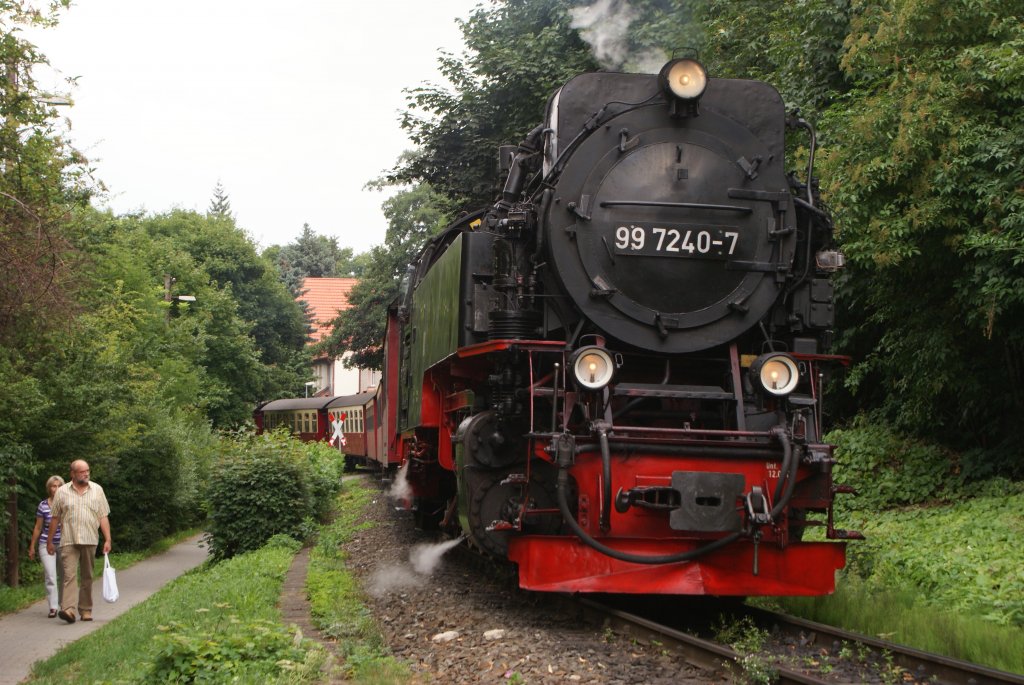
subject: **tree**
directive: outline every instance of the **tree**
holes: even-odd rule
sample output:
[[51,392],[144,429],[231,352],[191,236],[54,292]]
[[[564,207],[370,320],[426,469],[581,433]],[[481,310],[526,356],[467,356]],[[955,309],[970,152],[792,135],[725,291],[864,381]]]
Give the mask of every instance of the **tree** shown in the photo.
[[5,531],[3,578],[11,586],[19,585],[19,551],[18,484],[39,468],[27,434],[47,402],[41,386],[29,373],[35,361],[46,354],[55,332],[74,311],[75,257],[62,219],[73,207],[87,202],[91,190],[85,159],[66,144],[56,132],[53,122],[57,115],[31,77],[33,66],[47,62],[44,56],[19,36],[21,26],[54,24],[57,10],[69,2],[54,2],[41,8],[5,0],[0,1],[0,226],[0,380],[5,392],[22,391],[17,408],[0,425],[0,497],[6,502],[0,520]]
[[384,202],[382,209],[389,224],[384,245],[375,247],[370,251],[368,264],[359,283],[349,292],[350,309],[341,312],[333,322],[331,334],[320,344],[320,350],[337,358],[350,351],[354,354],[345,363],[351,367],[383,369],[383,352],[382,345],[387,317],[387,308],[398,294],[402,276],[427,239],[444,228],[452,215],[451,203],[424,183],[401,191]]
[[939,436],[958,447],[1009,444],[1018,440],[1024,400],[1024,172],[1024,30],[1017,3],[1006,0],[954,3],[900,0],[882,5],[857,6],[840,66],[854,87],[822,119],[831,143],[823,152],[823,175],[838,216],[844,248],[852,265],[842,289],[848,314],[857,324],[848,334],[845,345],[860,361],[850,379],[855,394],[907,429]]
[[[224,308],[218,318],[208,325],[224,328],[209,341],[210,368],[217,370],[225,385],[220,397],[232,407],[225,414],[219,411],[212,416],[217,425],[230,425],[247,420],[252,403],[258,400],[301,391],[305,377],[296,374],[299,359],[304,358],[307,326],[302,310],[278,278],[273,266],[259,255],[253,243],[230,217],[204,216],[194,212],[175,210],[169,213],[146,217],[123,217],[122,230],[135,231],[141,244],[151,241],[162,246],[150,263],[159,274],[168,273],[178,278],[177,287],[198,298],[194,310],[206,312]],[[197,291],[211,286],[214,290],[203,303]],[[252,340],[254,358],[237,335]]]
[[227,218],[231,218],[231,208],[229,199],[220,180],[218,180],[213,192],[213,196],[208,209],[207,214],[211,216],[217,216]]
[[[56,109],[47,103],[52,99],[39,91],[32,76],[33,67],[47,62],[34,46],[19,37],[18,25],[49,25],[56,22],[52,14],[23,8],[22,3],[0,2],[0,114],[0,223],[4,227],[0,234],[0,343],[12,344],[20,333],[28,332],[29,336],[66,318],[73,298],[73,274],[74,258],[62,221],[69,209],[87,203],[93,189],[89,182],[87,161],[57,134],[54,124]],[[49,12],[68,3],[54,3]]]
[[845,51],[844,42],[850,33],[850,0],[806,0],[802,2],[765,3],[754,0],[708,0],[706,6],[696,10],[696,19],[705,27],[702,56],[712,76],[764,80],[778,88],[789,109],[799,109],[808,120],[812,121],[849,88],[846,74],[838,64]]
[[460,22],[467,51],[461,58],[446,53],[439,61],[441,70],[454,90],[439,85],[424,85],[407,91],[409,105],[400,122],[418,149],[402,158],[387,180],[398,185],[424,182],[459,207],[484,204],[492,201],[498,188],[497,153],[499,145],[519,143],[542,119],[545,105],[553,90],[571,76],[597,67],[588,47],[570,27],[569,3],[564,0],[508,0],[496,3],[490,9],[478,8],[467,20]]
[[330,277],[349,276],[358,271],[359,267],[351,247],[340,248],[336,238],[316,234],[306,222],[302,233],[294,242],[282,247],[274,246],[265,251],[263,255],[275,262],[282,279],[294,297],[300,297],[302,280],[307,277]]

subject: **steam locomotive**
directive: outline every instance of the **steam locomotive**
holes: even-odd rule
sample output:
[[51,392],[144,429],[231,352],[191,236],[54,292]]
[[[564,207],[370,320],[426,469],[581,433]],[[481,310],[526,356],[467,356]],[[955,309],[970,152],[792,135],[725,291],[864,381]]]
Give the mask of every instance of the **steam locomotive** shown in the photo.
[[[383,378],[377,392],[372,461],[389,470],[401,465],[418,519],[464,535],[480,552],[516,563],[521,587],[540,591],[707,595],[811,595],[832,592],[835,572],[845,564],[845,541],[861,535],[834,527],[833,447],[822,442],[822,391],[825,372],[844,359],[828,353],[834,320],[830,273],[842,266],[843,256],[832,244],[832,223],[813,182],[814,132],[806,122],[787,114],[777,91],[763,82],[711,78],[695,59],[673,59],[657,74],[586,73],[567,81],[550,99],[544,121],[518,146],[501,148],[499,156],[508,178],[495,205],[462,218],[426,244],[407,274],[401,296],[390,309]],[[809,161],[804,182],[785,170],[787,128],[808,136]],[[810,527],[822,529],[813,542],[803,537]]]

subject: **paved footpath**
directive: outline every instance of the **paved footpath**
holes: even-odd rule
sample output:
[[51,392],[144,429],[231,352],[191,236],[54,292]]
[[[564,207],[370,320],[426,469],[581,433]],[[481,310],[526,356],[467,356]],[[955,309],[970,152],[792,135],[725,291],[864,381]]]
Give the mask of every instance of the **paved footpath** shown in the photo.
[[149,558],[123,570],[117,569],[119,600],[111,605],[102,599],[102,577],[95,578],[93,592],[94,602],[93,621],[68,624],[58,618],[47,619],[48,607],[45,598],[27,608],[15,613],[0,617],[0,685],[15,685],[30,674],[33,663],[50,657],[64,646],[103,626],[111,620],[143,601],[170,581],[205,561],[207,554],[206,546],[200,546],[200,535],[173,546],[164,553]]

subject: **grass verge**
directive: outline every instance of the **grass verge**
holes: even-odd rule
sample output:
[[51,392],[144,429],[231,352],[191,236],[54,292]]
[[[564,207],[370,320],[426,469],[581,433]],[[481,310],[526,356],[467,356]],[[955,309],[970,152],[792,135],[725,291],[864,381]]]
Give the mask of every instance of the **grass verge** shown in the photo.
[[339,656],[344,657],[346,676],[353,682],[371,685],[396,685],[410,682],[409,670],[389,654],[386,644],[366,605],[357,580],[345,567],[346,556],[341,546],[357,532],[374,524],[364,519],[363,512],[372,499],[383,495],[361,478],[348,478],[337,500],[335,520],[322,528],[315,548],[311,550],[306,585],[314,621],[323,634],[337,639]]
[[827,597],[786,599],[776,602],[787,612],[917,648],[1016,673],[1024,673],[1024,549],[1016,542],[1024,530],[1024,495],[1013,495],[967,499],[950,504],[869,512],[849,512],[854,527],[863,530],[868,540],[848,543],[846,570],[839,575],[836,594]]
[[794,597],[775,600],[784,611],[813,620],[924,650],[1014,673],[1024,673],[1024,632],[1019,627],[996,625],[977,616],[962,615],[923,604],[918,589],[871,589],[854,575],[841,580],[834,595],[825,597]]
[[[0,586],[0,615],[18,611],[46,597],[41,565],[37,560],[18,588]],[[111,564],[118,570],[125,569],[147,558],[165,551],[174,545],[201,532],[197,528],[180,532],[162,539],[145,550],[130,552],[111,552],[110,557]],[[97,557],[94,567],[94,578],[102,578],[103,566],[103,557],[100,553]]]
[[288,683],[318,682],[326,656],[323,648],[282,627],[278,604],[283,580],[300,543],[279,535],[262,548],[214,565],[204,565],[176,579],[141,604],[98,630],[65,647],[57,655],[35,666],[30,683],[162,683],[189,682]]

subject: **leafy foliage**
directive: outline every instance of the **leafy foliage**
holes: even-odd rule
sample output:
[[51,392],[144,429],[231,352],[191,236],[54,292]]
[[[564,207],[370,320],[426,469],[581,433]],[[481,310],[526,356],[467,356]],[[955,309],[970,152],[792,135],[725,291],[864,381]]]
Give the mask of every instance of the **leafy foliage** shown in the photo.
[[353,367],[379,369],[383,367],[383,342],[388,307],[398,296],[403,275],[428,238],[437,233],[446,225],[451,214],[451,204],[424,183],[412,188],[399,191],[381,206],[389,224],[384,245],[374,247],[369,254],[368,263],[360,281],[349,293],[350,309],[341,312],[332,323],[332,332],[320,345],[331,355],[338,357],[348,350],[354,354],[345,362]]
[[209,523],[207,537],[213,559],[224,559],[259,548],[275,535],[282,534],[304,540],[312,522],[325,516],[340,485],[343,461],[338,452],[320,443],[303,443],[280,432],[258,436],[248,436],[226,443],[211,477],[208,493]]
[[812,120],[848,89],[847,77],[839,67],[844,41],[849,33],[850,0],[805,0],[801,2],[765,3],[754,0],[710,0],[705,7],[697,10],[698,18],[706,26],[703,55],[712,76],[766,80],[778,89],[789,107],[798,108]]
[[[238,681],[264,682],[276,676],[290,675],[286,682],[299,682],[293,671],[305,661],[306,650],[296,644],[297,627],[287,629],[273,621],[256,621],[249,623],[234,621],[212,630],[192,629],[173,621],[155,638],[160,652],[151,670],[141,682],[148,683],[182,683]],[[315,675],[306,681],[315,682]]]
[[849,546],[847,573],[856,575],[875,588],[913,587],[917,596],[928,603],[966,614],[977,614],[1001,625],[1024,626],[1024,552],[1017,542],[1024,519],[1020,514],[1024,499],[1018,488],[1017,495],[975,498],[954,505],[893,511],[871,516],[862,525],[868,541]]
[[142,229],[155,238],[166,238],[189,256],[205,273],[211,284],[224,291],[228,289],[238,308],[238,316],[250,326],[246,332],[254,339],[262,363],[269,366],[285,364],[295,353],[303,348],[306,336],[306,322],[299,307],[286,289],[282,287],[273,266],[259,255],[253,242],[229,217],[204,217],[195,213],[177,210],[166,214],[144,219]]
[[450,83],[452,90],[438,85],[424,85],[408,91],[409,108],[402,116],[402,125],[418,149],[402,158],[388,179],[397,185],[424,182],[459,207],[480,205],[492,200],[497,189],[497,152],[499,145],[517,143],[542,120],[544,106],[553,90],[574,75],[597,67],[584,42],[570,28],[569,2],[565,0],[510,0],[479,8],[466,20],[460,22],[467,50],[461,58],[447,53],[440,58],[440,70]]
[[[44,56],[21,36],[23,27],[54,25],[57,11],[70,3],[65,0],[43,3],[27,3],[4,0],[0,1],[0,376],[9,413],[0,422],[0,495],[5,502],[18,502],[20,494],[32,492],[24,484],[39,472],[30,434],[49,402],[46,389],[31,373],[41,357],[56,348],[66,320],[76,313],[76,268],[79,258],[72,246],[72,231],[65,223],[66,214],[87,203],[96,186],[90,180],[87,160],[61,137],[56,128],[57,112],[33,80],[33,67],[47,62]],[[21,516],[11,521],[7,509],[1,517],[6,533],[0,570],[8,584],[18,581],[19,542],[26,539],[25,528],[32,523]],[[30,501],[33,512],[38,499],[32,496],[19,502],[26,509]]]
[[836,501],[840,511],[847,507],[863,511],[874,511],[938,500],[960,491],[959,466],[956,454],[939,446],[908,437],[895,431],[884,423],[870,421],[864,416],[849,427],[829,433],[826,439],[837,446],[835,477],[837,482],[855,487],[859,494],[854,498],[841,498]]
[[[156,370],[177,403],[198,407],[219,427],[232,427],[247,421],[256,400],[300,392],[306,376],[301,369],[307,357],[304,348],[306,327],[301,310],[277,278],[272,266],[256,254],[255,247],[230,219],[177,210],[165,215],[115,218],[107,214],[91,214],[82,219],[88,225],[80,247],[93,256],[91,302],[95,310],[111,314],[114,327],[132,322],[117,338],[133,348],[138,361]],[[195,303],[178,302],[172,298],[182,293],[196,297]],[[163,291],[165,273],[176,278],[169,292]]]
[[777,670],[766,657],[761,654],[769,640],[770,635],[768,630],[757,627],[751,617],[745,616],[733,621],[727,621],[721,615],[715,629],[715,641],[730,645],[739,657],[735,664],[730,664],[730,669],[736,677],[736,681],[746,685],[769,684],[775,682],[779,676]]
[[[195,674],[195,681],[183,677],[173,682],[203,682],[276,683],[317,682],[326,656],[323,649],[281,626],[281,614],[277,605],[287,571],[300,544],[296,540],[275,540],[258,550],[217,564],[207,563],[172,581],[141,604],[99,630],[67,645],[53,657],[36,665],[33,673],[38,683],[66,683],[71,673],[75,681],[93,683],[128,683],[153,682],[161,646],[179,654],[189,649],[207,660],[194,664],[183,664],[184,673]],[[215,661],[216,655],[229,657],[236,650],[252,658],[252,662],[226,663]],[[232,635],[249,637],[245,644],[238,644]],[[185,644],[177,651],[172,637],[180,638]],[[280,664],[271,660],[276,654],[287,658]],[[301,650],[301,654],[285,652],[292,646]],[[221,677],[229,671],[237,680]]]
[[339,247],[337,238],[319,235],[306,222],[303,226],[303,232],[294,242],[283,246],[273,246],[264,251],[263,256],[275,264],[283,281],[293,296],[298,297],[302,296],[301,283],[307,277],[359,277],[365,267],[365,258],[361,255],[357,257],[351,247]]
[[[842,230],[843,245],[852,266],[842,288],[849,326],[844,345],[860,362],[850,377],[850,388],[858,398],[880,408],[902,428],[936,433],[955,446],[981,444],[993,447],[1014,437],[1021,426],[1015,418],[1024,406],[1021,393],[1024,309],[1021,298],[1021,249],[1024,224],[1024,172],[1018,162],[1024,149],[1024,60],[1021,49],[1024,30],[1014,11],[1015,3],[997,0],[945,3],[929,0],[905,0],[897,2],[855,4],[840,66],[853,87],[825,113],[821,126],[829,132],[821,169]],[[1012,407],[1011,411],[992,411],[992,407]]]
[[0,3],[0,184],[0,312],[0,344],[27,345],[41,333],[58,326],[61,320],[74,310],[74,257],[64,219],[67,212],[87,203],[95,188],[89,177],[88,161],[58,134],[56,126],[57,112],[47,94],[40,92],[32,76],[33,67],[47,62],[34,46],[23,39],[20,27],[55,24],[56,10],[70,3],[66,1],[49,3],[41,8],[5,1]]

